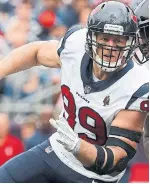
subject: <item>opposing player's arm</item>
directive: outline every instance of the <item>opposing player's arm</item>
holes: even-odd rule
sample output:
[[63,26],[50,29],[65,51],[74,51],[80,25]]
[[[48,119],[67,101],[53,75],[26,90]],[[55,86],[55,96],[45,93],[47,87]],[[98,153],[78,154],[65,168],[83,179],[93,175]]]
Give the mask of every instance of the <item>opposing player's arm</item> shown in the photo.
[[111,129],[110,130],[110,134],[106,143],[103,147],[101,146],[93,145],[83,140],[81,140],[80,150],[76,156],[83,164],[86,168],[90,170],[99,174],[106,174],[114,170],[119,171],[121,171],[125,169],[129,160],[132,159],[136,152],[136,148],[137,144],[139,141],[145,120],[147,116],[147,113],[135,111],[121,110],[118,114],[112,123]]
[[34,66],[43,65],[49,67],[53,67],[53,68],[61,66],[59,57],[57,53],[58,41],[53,40],[51,41],[42,41],[30,43],[18,48],[14,50],[1,60],[0,61],[0,78],[2,78],[10,74],[18,72],[22,70],[25,70],[30,68]]
[[144,147],[145,153],[148,159],[149,159],[149,116],[146,120],[144,127],[143,141],[143,145]]

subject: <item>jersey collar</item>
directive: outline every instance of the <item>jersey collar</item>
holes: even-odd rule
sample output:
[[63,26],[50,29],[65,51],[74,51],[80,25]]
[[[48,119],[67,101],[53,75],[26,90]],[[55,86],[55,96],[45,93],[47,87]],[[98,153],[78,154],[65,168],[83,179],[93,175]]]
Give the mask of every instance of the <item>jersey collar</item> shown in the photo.
[[87,53],[85,53],[82,59],[81,66],[81,79],[82,79],[85,91],[85,93],[89,93],[102,91],[106,89],[112,85],[120,79],[130,71],[134,66],[134,64],[132,60],[129,60],[127,64],[123,69],[119,71],[114,73],[108,80],[105,80],[94,82],[92,72],[93,67],[93,63],[92,63],[91,59]]

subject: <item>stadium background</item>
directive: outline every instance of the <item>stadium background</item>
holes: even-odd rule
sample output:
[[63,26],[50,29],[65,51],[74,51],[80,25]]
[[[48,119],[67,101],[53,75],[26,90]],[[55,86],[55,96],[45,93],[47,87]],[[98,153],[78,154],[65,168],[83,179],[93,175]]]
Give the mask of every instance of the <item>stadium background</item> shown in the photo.
[[[59,69],[51,69],[39,66],[41,67],[35,67],[26,71],[11,75],[0,81],[0,166],[7,160],[17,154],[30,148],[48,138],[55,130],[50,125],[48,121],[50,117],[57,118],[62,106],[62,101],[60,91],[60,73]],[[78,24],[86,25],[87,18],[90,12],[96,5],[103,0],[0,0],[0,59],[9,53],[11,50],[33,41],[57,39],[58,41],[71,26]],[[142,140],[138,147],[137,153],[135,157],[129,165],[126,173],[120,182],[143,181],[148,181],[148,162],[143,151]],[[11,148],[11,143],[4,144],[4,140],[9,137],[9,139],[21,140],[23,144],[23,148],[17,152],[15,149],[21,145],[18,144]],[[122,0],[133,8],[141,1],[133,0]],[[5,160],[2,155],[3,153],[5,156]],[[15,137],[9,136],[14,135]]]

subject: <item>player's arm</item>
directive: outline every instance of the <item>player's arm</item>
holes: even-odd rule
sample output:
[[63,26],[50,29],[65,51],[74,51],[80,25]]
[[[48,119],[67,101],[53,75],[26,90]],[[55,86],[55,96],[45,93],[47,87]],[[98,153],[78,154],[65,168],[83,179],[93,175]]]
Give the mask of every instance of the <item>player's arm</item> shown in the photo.
[[63,117],[59,120],[55,121],[50,119],[51,124],[57,129],[59,136],[57,141],[61,143],[67,150],[73,153],[76,157],[87,169],[99,174],[107,174],[114,171],[123,171],[126,167],[128,163],[134,156],[136,152],[136,146],[140,139],[143,128],[144,123],[148,113],[136,111],[123,110],[118,113],[116,117],[113,121],[109,134],[109,136],[104,146],[96,145],[91,144],[79,138],[67,124]]
[[[147,113],[149,110],[149,102],[148,97],[149,91],[149,87],[148,83],[144,83],[138,90],[134,92],[134,93],[126,105],[125,110],[120,111],[115,118],[112,123],[112,125],[110,129],[109,136],[104,147],[93,145],[91,145],[83,141],[81,141],[81,145],[80,147],[79,154],[77,154],[77,158],[86,166],[87,166],[90,171],[90,169],[94,171],[94,169],[97,173],[98,171],[106,173],[112,169],[118,170],[122,170],[126,168],[127,164],[134,156],[136,152],[136,146],[140,139],[146,117],[147,117]],[[83,150],[87,149],[87,151]]]
[[80,149],[76,156],[84,165],[88,169],[97,172],[104,173],[116,167],[116,170],[124,170],[129,160],[135,155],[137,143],[139,142],[140,135],[143,131],[143,127],[147,114],[145,113],[140,112],[123,110],[123,111],[119,112],[118,114],[112,123],[109,136],[105,146],[103,148],[100,146],[96,146],[89,143],[83,140],[81,140],[80,147]]
[[25,70],[30,68],[34,66],[43,65],[49,67],[60,67],[60,61],[59,57],[57,53],[58,41],[53,40],[53,41],[42,41],[30,43],[18,48],[14,50],[5,57],[0,60],[0,78],[2,78],[10,74],[18,72],[22,70]]
[[146,120],[144,127],[143,141],[143,145],[144,147],[145,153],[148,159],[149,159],[149,116]]

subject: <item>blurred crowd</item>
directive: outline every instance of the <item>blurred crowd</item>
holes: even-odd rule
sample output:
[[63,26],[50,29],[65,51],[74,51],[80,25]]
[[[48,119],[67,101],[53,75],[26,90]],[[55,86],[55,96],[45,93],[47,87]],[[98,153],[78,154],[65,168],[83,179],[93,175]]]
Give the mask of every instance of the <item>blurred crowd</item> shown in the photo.
[[[0,81],[0,153],[6,156],[0,163],[0,165],[12,157],[24,151],[29,149],[47,139],[55,130],[50,126],[49,121],[50,118],[57,118],[62,108],[62,100],[60,92],[60,73],[59,69],[51,69],[41,66],[30,69],[26,71],[11,75]],[[77,24],[86,25],[87,18],[92,9],[99,1],[77,0],[22,0],[0,0],[0,58],[1,58],[8,54],[12,50],[30,42],[43,40],[42,41],[54,39],[60,40],[69,28]],[[11,154],[6,152],[12,146]],[[22,142],[18,142],[18,137]],[[0,160],[3,157],[0,154]],[[13,144],[15,141],[15,147]]]
[[[24,151],[29,149],[47,139],[55,130],[50,126],[49,121],[50,118],[57,118],[62,108],[62,102],[60,90],[60,69],[51,69],[41,66],[33,68],[26,71],[17,73],[0,80],[0,156],[0,165],[1,165],[12,157]],[[69,28],[79,24],[85,26],[89,14],[95,6],[105,0],[0,0],[0,59],[9,53],[13,49],[17,48],[23,45],[34,41],[55,39],[60,40]],[[139,148],[140,155],[137,157],[135,162],[139,161],[145,163],[146,161],[143,151],[143,147]],[[139,0],[123,0],[123,2],[134,8],[139,2]],[[6,157],[1,162],[2,152]]]

